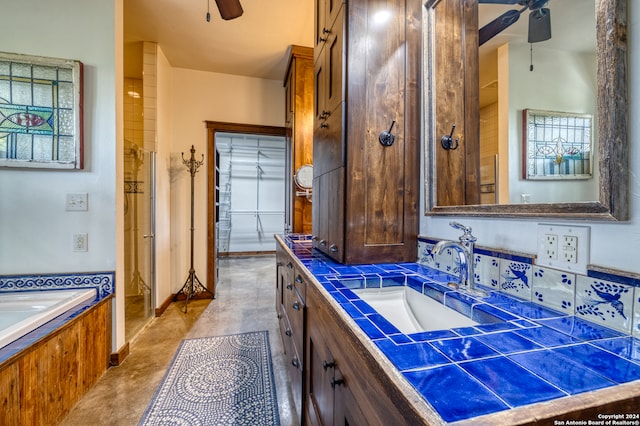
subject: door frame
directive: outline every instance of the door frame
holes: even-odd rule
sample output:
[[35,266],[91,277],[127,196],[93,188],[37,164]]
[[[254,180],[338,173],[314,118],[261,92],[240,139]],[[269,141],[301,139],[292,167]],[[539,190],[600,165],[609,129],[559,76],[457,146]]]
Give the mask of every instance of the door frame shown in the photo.
[[286,128],[282,127],[210,121],[205,121],[207,132],[207,225],[207,266],[206,277],[207,287],[215,296],[215,278],[216,263],[215,248],[216,240],[215,225],[216,221],[215,212],[215,190],[216,184],[215,161],[215,132],[236,133],[286,137]]

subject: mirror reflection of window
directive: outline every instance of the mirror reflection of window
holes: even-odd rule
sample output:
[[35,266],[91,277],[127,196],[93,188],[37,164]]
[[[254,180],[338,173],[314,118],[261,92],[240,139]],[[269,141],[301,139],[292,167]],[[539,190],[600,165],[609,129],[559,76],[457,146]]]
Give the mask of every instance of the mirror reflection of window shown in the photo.
[[[517,204],[526,201],[535,203],[589,201],[598,200],[598,183],[597,168],[594,168],[594,178],[585,180],[567,180],[553,183],[523,179],[522,110],[531,109],[589,114],[596,118],[596,99],[595,0],[550,0],[546,6],[551,12],[551,39],[533,44],[528,42],[529,11],[524,11],[518,21],[502,31],[480,46],[479,55],[481,184],[482,202],[490,204],[492,198],[502,204]],[[490,4],[492,0],[480,0],[478,28],[482,28],[497,17],[512,9],[518,9],[519,5]],[[495,179],[495,197],[487,197],[485,191],[489,188]],[[593,134],[594,154],[598,135]],[[547,190],[551,184],[555,187],[553,191]],[[495,169],[488,166],[497,163]]]

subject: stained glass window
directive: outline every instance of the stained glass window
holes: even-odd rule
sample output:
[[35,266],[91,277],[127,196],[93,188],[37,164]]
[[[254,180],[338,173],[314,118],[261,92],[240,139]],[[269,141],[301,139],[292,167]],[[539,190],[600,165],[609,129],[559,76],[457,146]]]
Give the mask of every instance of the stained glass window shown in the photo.
[[592,136],[593,120],[591,115],[558,112],[540,111],[527,109],[523,111],[523,136],[525,147],[524,152],[525,156],[523,174],[525,179],[586,179],[592,177]]
[[20,167],[70,169],[82,169],[82,126],[81,117],[82,95],[82,64],[78,61],[3,53],[0,53],[0,167]]

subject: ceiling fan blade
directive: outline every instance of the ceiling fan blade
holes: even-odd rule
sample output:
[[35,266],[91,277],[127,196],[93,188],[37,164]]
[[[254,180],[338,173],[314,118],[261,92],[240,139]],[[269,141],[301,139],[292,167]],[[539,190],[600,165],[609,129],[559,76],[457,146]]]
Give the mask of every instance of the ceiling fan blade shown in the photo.
[[239,0],[216,0],[216,3],[222,18],[225,20],[229,20],[234,19],[239,17],[243,14],[243,10]]
[[551,37],[551,32],[550,9],[546,8],[540,8],[532,11],[529,16],[528,42],[531,43],[539,42],[549,40]]
[[525,7],[520,10],[509,10],[484,26],[479,31],[479,45],[483,44],[516,22],[522,12],[528,8]]

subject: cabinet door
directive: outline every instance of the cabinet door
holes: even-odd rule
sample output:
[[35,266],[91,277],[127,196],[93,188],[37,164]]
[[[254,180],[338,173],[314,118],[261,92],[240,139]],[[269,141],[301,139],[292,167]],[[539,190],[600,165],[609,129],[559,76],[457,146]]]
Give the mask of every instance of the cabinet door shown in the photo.
[[342,375],[338,367],[334,368],[334,396],[335,400],[334,411],[334,426],[366,426],[371,423],[367,420],[356,400],[348,387],[349,383]]
[[343,71],[345,50],[344,41],[345,24],[344,8],[340,8],[336,19],[328,34],[324,49],[323,58],[325,62],[326,73],[325,74],[326,81],[325,106],[326,110],[330,112],[334,111],[344,99]]
[[434,63],[432,79],[436,82],[434,89],[435,131],[434,137],[439,141],[442,136],[450,134],[452,125],[457,125],[452,137],[459,139],[459,148],[454,150],[445,150],[438,147],[435,152],[435,162],[437,170],[435,205],[441,206],[479,204],[479,125],[478,40],[478,29],[477,6],[474,2],[461,2],[457,0],[431,1],[426,10],[433,16]]
[[307,400],[307,418],[309,423],[313,425],[333,425],[334,405],[334,391],[331,381],[333,377],[333,369],[334,361],[323,339],[318,325],[308,328],[307,369],[308,367]]
[[327,112],[323,117],[316,120],[316,127],[314,131],[314,142],[313,146],[314,166],[314,175],[319,176],[338,168],[344,166],[344,154],[342,118],[342,105],[331,112]]
[[321,176],[314,180],[314,184],[315,197],[313,205],[314,209],[314,217],[313,222],[315,239],[313,243],[316,248],[338,261],[342,262],[344,255],[344,168],[340,167]]

